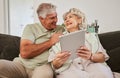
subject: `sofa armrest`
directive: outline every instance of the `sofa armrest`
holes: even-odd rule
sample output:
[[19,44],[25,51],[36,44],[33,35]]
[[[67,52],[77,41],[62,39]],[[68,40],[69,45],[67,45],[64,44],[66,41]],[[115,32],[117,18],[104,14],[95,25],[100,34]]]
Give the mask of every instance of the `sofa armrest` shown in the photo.
[[108,55],[110,56],[110,58],[107,62],[107,63],[110,67],[112,70],[112,71],[117,72],[119,72],[120,74],[120,59],[119,61],[120,57],[120,31],[112,31],[114,32],[110,32],[99,34],[100,41],[102,45],[106,50]]

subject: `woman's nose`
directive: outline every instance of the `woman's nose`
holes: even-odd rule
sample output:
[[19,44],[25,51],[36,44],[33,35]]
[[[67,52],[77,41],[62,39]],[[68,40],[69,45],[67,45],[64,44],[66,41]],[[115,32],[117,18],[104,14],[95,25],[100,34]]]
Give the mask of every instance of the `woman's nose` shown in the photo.
[[67,23],[70,21],[67,19],[66,22]]

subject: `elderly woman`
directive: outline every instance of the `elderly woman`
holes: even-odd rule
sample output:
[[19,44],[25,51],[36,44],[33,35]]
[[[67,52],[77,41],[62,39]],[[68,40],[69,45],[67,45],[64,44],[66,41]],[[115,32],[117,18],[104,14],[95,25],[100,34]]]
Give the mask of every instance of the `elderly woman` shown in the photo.
[[[67,59],[71,56],[70,52],[66,51],[62,52],[61,51],[60,43],[59,42],[54,45],[50,50],[50,55],[48,61],[52,63],[51,64],[56,73],[56,77],[59,78],[113,78],[113,76],[111,70],[107,65],[105,62],[109,57],[106,53],[106,52],[102,46],[96,34],[94,33],[90,33],[86,31],[85,38],[85,46],[80,46],[82,47],[78,48],[76,55],[77,53],[78,56],[79,57],[73,60],[71,60]],[[63,34],[69,33],[81,30],[85,30],[86,28],[86,21],[84,13],[82,13],[79,9],[73,8],[64,14],[63,19],[64,17],[64,22],[66,30]]]

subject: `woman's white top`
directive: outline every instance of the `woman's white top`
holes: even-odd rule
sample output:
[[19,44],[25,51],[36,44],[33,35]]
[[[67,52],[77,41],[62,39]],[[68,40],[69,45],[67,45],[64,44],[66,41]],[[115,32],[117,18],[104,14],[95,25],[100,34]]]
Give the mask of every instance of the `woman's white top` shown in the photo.
[[[108,60],[109,58],[109,57],[106,52],[106,51],[102,46],[100,42],[97,34],[95,33],[86,33],[85,36],[85,46],[90,50],[91,50],[92,53],[101,52],[105,55],[105,60]],[[92,61],[88,60],[78,57],[79,58],[77,58],[73,60],[67,60],[64,64],[63,66],[58,69],[54,69],[56,73],[57,72],[59,73],[65,71],[66,70],[70,67],[71,63],[75,65],[80,69],[83,69],[83,66],[85,67]],[[50,55],[49,54],[48,62],[54,61],[53,60],[55,57],[57,53],[61,52],[61,49],[59,41],[58,44],[57,42],[54,46],[53,45],[49,51]],[[82,66],[80,65],[81,63],[82,65]]]

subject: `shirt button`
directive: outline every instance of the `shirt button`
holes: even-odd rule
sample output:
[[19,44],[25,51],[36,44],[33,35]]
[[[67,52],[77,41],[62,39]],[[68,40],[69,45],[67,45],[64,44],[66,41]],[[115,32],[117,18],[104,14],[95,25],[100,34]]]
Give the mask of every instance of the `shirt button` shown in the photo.
[[82,64],[80,62],[77,64]]
[[56,75],[60,75],[60,73],[56,73]]

